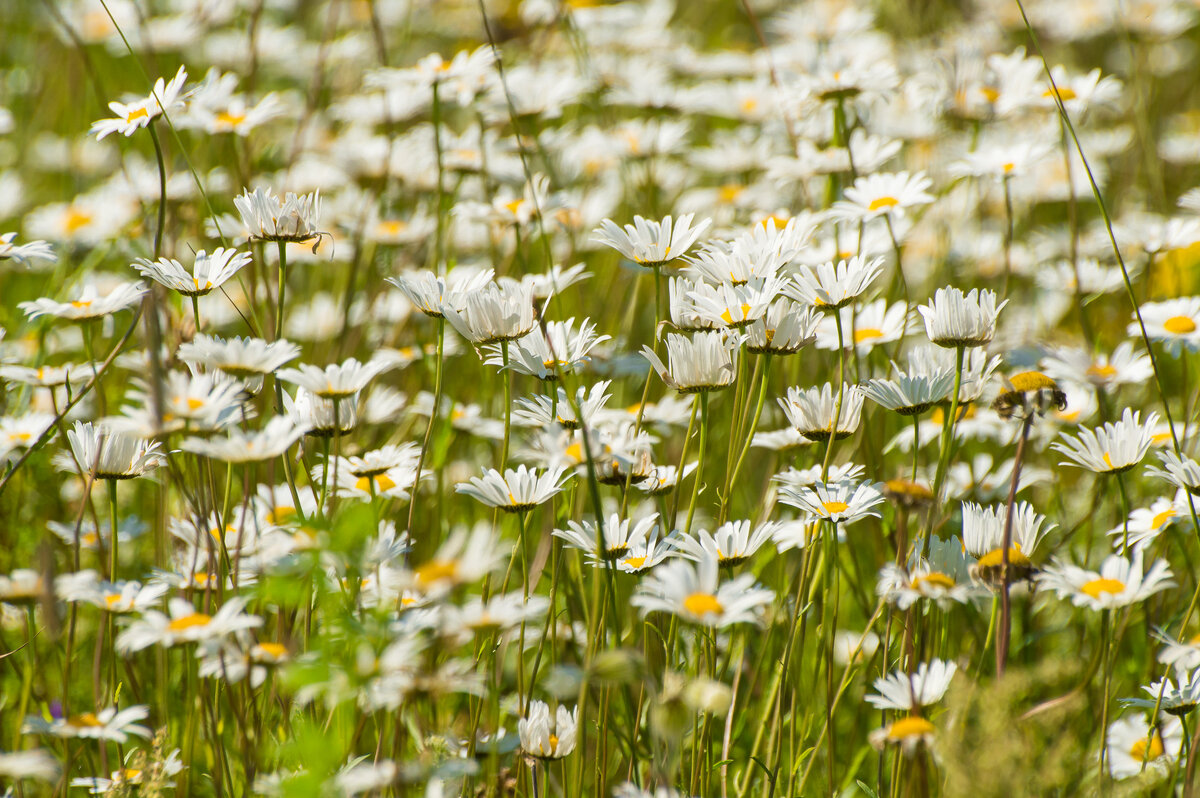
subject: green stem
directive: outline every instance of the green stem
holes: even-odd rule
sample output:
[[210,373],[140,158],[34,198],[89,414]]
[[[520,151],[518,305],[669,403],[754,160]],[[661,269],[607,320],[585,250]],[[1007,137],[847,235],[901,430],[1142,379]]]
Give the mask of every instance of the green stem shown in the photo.
[[685,524],[684,535],[690,534],[691,527],[703,474],[707,451],[707,432],[709,424],[708,392],[704,391],[699,394],[699,399],[701,410],[701,419],[699,449],[699,461],[693,485],[693,489]]

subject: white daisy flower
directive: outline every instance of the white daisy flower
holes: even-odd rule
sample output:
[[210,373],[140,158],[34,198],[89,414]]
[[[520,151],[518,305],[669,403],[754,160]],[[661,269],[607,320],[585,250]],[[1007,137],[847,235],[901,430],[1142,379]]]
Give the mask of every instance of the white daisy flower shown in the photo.
[[938,288],[929,304],[917,307],[924,319],[927,335],[931,342],[945,348],[980,347],[991,341],[995,333],[996,318],[1009,300],[997,304],[995,291],[974,289],[965,295],[956,287]]
[[1060,464],[1084,468],[1100,474],[1118,473],[1129,470],[1142,461],[1153,442],[1154,428],[1158,420],[1158,414],[1151,412],[1143,425],[1140,418],[1140,411],[1136,412],[1126,407],[1117,423],[1107,422],[1101,427],[1080,430],[1076,436],[1062,434],[1063,441],[1055,443],[1050,447],[1070,458]]
[[242,612],[248,600],[238,595],[227,599],[214,616],[198,611],[190,601],[178,598],[170,599],[168,606],[170,616],[151,609],[120,633],[115,641],[118,653],[127,654],[141,650],[153,645],[171,647],[179,643],[206,641],[224,637],[263,625],[263,618]]
[[[597,335],[595,326],[586,318],[582,321],[578,332],[574,328],[575,318],[569,318],[564,322],[552,321],[546,323],[544,329],[536,325],[528,335],[515,340],[515,346],[509,348],[508,368],[518,373],[526,374],[546,381],[558,379],[558,371],[576,371],[590,360],[589,353],[599,344],[611,339],[609,335]],[[503,367],[503,355],[498,344],[487,344],[483,348],[487,355],[484,363]]]
[[675,219],[668,215],[659,222],[647,220],[640,216],[635,216],[634,223],[625,225],[623,229],[607,218],[603,220],[600,227],[593,232],[592,240],[615,249],[634,263],[647,267],[661,266],[684,255],[711,224],[712,219],[706,219],[692,227],[693,214],[686,214]]
[[1106,743],[1110,774],[1117,779],[1130,778],[1139,775],[1145,770],[1151,770],[1166,774],[1172,761],[1179,757],[1183,741],[1183,728],[1179,719],[1174,717],[1165,718],[1152,733],[1151,728],[1144,716],[1138,715],[1119,719],[1108,726],[1106,734]]
[[[976,577],[989,584],[997,584],[1003,580],[1004,532],[1007,516],[1007,504],[985,506],[969,502],[962,502],[962,539],[964,552],[977,559],[971,570]],[[1046,518],[1036,512],[1030,503],[1020,502],[1015,505],[1010,536],[1011,545],[1008,552],[1010,583],[1029,578],[1035,568],[1030,558],[1043,536],[1057,527],[1053,524],[1045,526]]]
[[165,464],[166,458],[157,441],[153,442],[116,432],[103,425],[94,425],[90,422],[76,421],[72,429],[67,431],[68,441],[75,458],[60,459],[59,464],[74,470],[76,462],[97,479],[123,480],[138,477]]
[[1157,709],[1168,714],[1183,717],[1200,705],[1200,670],[1178,671],[1178,686],[1171,678],[1167,677],[1147,685],[1142,685],[1142,690],[1148,694],[1150,698],[1128,698],[1119,700],[1121,704],[1151,710]]
[[429,560],[414,569],[410,577],[413,588],[425,595],[439,596],[459,585],[477,582],[489,573],[503,566],[507,556],[497,548],[499,543],[489,523],[480,523],[470,530],[463,528],[455,529]]
[[681,557],[697,562],[710,558],[715,559],[723,567],[734,567],[747,561],[766,543],[773,539],[779,523],[766,523],[754,528],[750,521],[729,521],[722,525],[713,534],[703,529],[698,530],[695,536],[680,534],[671,539]]
[[192,297],[204,296],[221,286],[251,261],[250,253],[240,253],[233,249],[218,248],[210,254],[202,250],[194,255],[193,269],[189,272],[178,260],[165,258],[153,261],[141,257],[132,265],[139,273],[182,295]]
[[28,734],[46,734],[57,737],[105,740],[123,744],[127,742],[130,735],[145,738],[151,738],[151,730],[135,722],[148,718],[149,714],[147,706],[134,706],[119,711],[114,705],[95,713],[88,712],[66,717],[58,717],[48,721],[38,716],[27,716],[21,732]]
[[187,438],[179,445],[182,450],[229,463],[259,462],[280,457],[307,432],[307,427],[292,416],[275,416],[260,430],[243,430],[236,428],[229,428],[227,438]]
[[794,281],[784,288],[784,294],[806,305],[826,311],[839,309],[847,305],[864,292],[882,272],[884,261],[882,257],[869,258],[864,256],[854,256],[847,260],[840,260],[835,265],[832,261],[816,266],[802,266],[794,276]]
[[75,299],[64,303],[45,298],[18,303],[18,306],[30,320],[40,316],[49,315],[73,321],[85,321],[100,318],[130,308],[138,303],[147,290],[142,283],[122,283],[103,296],[99,296],[97,287],[90,283],[85,285]]
[[565,482],[572,477],[562,466],[551,467],[541,474],[520,464],[517,469],[506,469],[503,475],[495,469],[490,469],[481,477],[471,477],[469,482],[459,483],[455,486],[455,491],[475,498],[486,505],[500,508],[508,512],[527,512],[562,491]]
[[[568,546],[578,549],[588,555],[591,562],[602,566],[605,561],[618,561],[625,557],[631,549],[644,545],[658,524],[658,513],[653,513],[635,521],[630,518],[621,519],[617,513],[612,513],[600,526],[599,533],[595,521],[568,521],[566,530],[554,529],[553,536],[564,540]],[[603,550],[597,549],[602,539]]]
[[575,749],[578,717],[578,707],[570,711],[560,704],[552,720],[549,706],[542,701],[531,700],[525,716],[518,721],[518,730],[522,749],[529,755],[542,760],[560,759],[567,756]]
[[839,393],[830,383],[821,386],[803,390],[797,387],[789,388],[785,399],[777,400],[792,426],[804,437],[814,441],[828,441],[832,430],[838,440],[846,438],[855,432],[859,425],[864,395],[857,385],[843,385],[841,392],[841,404],[838,408]]
[[814,309],[785,298],[772,302],[761,316],[745,328],[747,351],[754,354],[786,355],[795,353],[815,340],[817,328],[822,318]]
[[932,184],[932,180],[920,172],[914,174],[901,172],[897,173],[877,173],[858,177],[852,186],[845,189],[845,199],[834,203],[833,210],[841,218],[857,221],[873,219],[885,215],[893,219],[904,218],[908,209],[931,203],[936,199],[926,191]]
[[742,338],[720,331],[695,333],[691,338],[674,333],[668,334],[666,344],[669,366],[665,366],[656,353],[649,347],[643,346],[642,353],[654,368],[665,384],[681,393],[693,393],[715,390],[732,385],[736,376],[737,353]]
[[531,332],[536,324],[531,289],[527,286],[516,284],[500,285],[496,283],[487,283],[481,288],[462,295],[457,301],[458,307],[443,303],[442,312],[446,319],[457,332],[473,344],[479,346],[522,338]]
[[1102,563],[1099,572],[1089,571],[1074,565],[1060,562],[1048,567],[1035,577],[1041,586],[1055,591],[1060,598],[1070,598],[1074,605],[1098,611],[1140,602],[1156,593],[1174,586],[1171,572],[1166,562],[1161,559],[1152,564],[1149,570],[1143,573],[1143,554],[1136,549],[1131,560],[1116,554],[1108,556]]
[[406,272],[394,278],[389,277],[385,280],[399,289],[424,315],[442,319],[444,306],[460,307],[464,296],[481,289],[492,281],[494,269],[477,270],[458,268],[441,277],[428,270]]
[[89,133],[96,134],[99,141],[115,131],[129,137],[137,130],[147,126],[156,118],[165,112],[172,111],[183,105],[180,95],[188,74],[182,65],[173,79],[167,84],[161,77],[157,79],[149,96],[135,99],[128,102],[109,102],[109,108],[116,117],[98,120],[92,123]]
[[22,244],[14,244],[17,232],[10,232],[0,235],[0,261],[11,260],[27,265],[32,260],[43,260],[51,262],[57,262],[57,256],[48,242],[41,240],[32,241]]
[[826,483],[818,481],[810,486],[796,487],[785,485],[779,489],[779,501],[801,510],[814,520],[827,520],[839,525],[853,523],[869,516],[881,517],[879,511],[872,509],[885,501],[881,484],[868,481],[858,482],[851,478]]
[[316,228],[320,211],[319,191],[301,196],[289,191],[281,202],[269,188],[258,188],[252,192],[248,189],[233,200],[251,240],[277,241],[299,243],[309,242],[321,234]]
[[[1171,354],[1178,355],[1183,348],[1192,351],[1200,350],[1200,297],[1193,296],[1166,300],[1159,302],[1148,302],[1141,305],[1140,310],[1143,323],[1150,341],[1160,341]],[[1132,337],[1140,337],[1142,329],[1135,318],[1128,326],[1128,334]]]
[[297,368],[279,369],[277,376],[282,381],[294,384],[321,398],[330,400],[347,398],[358,393],[375,377],[395,367],[396,360],[377,356],[366,363],[362,363],[355,358],[351,358],[339,364],[333,364],[323,367],[305,364],[299,364]]
[[688,622],[713,627],[722,627],[739,623],[758,623],[763,609],[773,601],[775,593],[756,584],[753,574],[745,573],[722,584],[719,580],[719,563],[714,557],[704,557],[697,563],[678,559],[674,559],[654,570],[639,586],[630,603],[641,610],[643,616],[659,611],[673,614]]

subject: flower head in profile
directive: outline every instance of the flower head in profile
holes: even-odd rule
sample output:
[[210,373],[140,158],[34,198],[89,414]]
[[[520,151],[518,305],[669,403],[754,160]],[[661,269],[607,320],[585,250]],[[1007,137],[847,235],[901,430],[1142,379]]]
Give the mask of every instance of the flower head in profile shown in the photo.
[[665,384],[681,393],[693,393],[710,391],[726,387],[733,383],[736,375],[737,350],[741,341],[740,337],[719,331],[697,333],[690,337],[672,333],[667,336],[667,350],[669,366],[665,365],[656,353],[648,347],[643,346],[642,353],[653,367]]
[[124,654],[138,651],[153,645],[168,647],[181,643],[215,640],[263,625],[263,618],[242,612],[248,600],[240,595],[227,599],[212,616],[196,609],[190,601],[178,598],[171,599],[168,605],[170,616],[155,610],[147,611],[141,618],[130,625],[118,636],[115,644],[117,651]]
[[399,289],[423,314],[435,318],[444,318],[444,306],[459,307],[463,296],[478,290],[491,282],[494,275],[492,268],[477,271],[460,268],[449,272],[446,276],[439,276],[428,270],[406,272],[394,277],[388,277],[385,281]]
[[395,360],[378,356],[364,364],[352,357],[340,364],[333,364],[323,367],[300,363],[297,368],[280,369],[277,379],[294,384],[324,399],[344,399],[360,392],[373,378],[397,365]]
[[1084,468],[1097,473],[1112,474],[1127,471],[1142,461],[1153,442],[1155,426],[1158,420],[1158,413],[1151,412],[1143,424],[1139,412],[1126,407],[1118,423],[1106,422],[1103,426],[1092,429],[1082,429],[1074,436],[1063,434],[1061,442],[1056,442],[1050,447],[1069,457],[1061,464]]
[[836,263],[830,261],[815,267],[804,267],[795,275],[794,282],[785,287],[784,294],[808,306],[824,311],[834,311],[847,305],[864,292],[882,272],[883,257],[868,258],[854,255],[848,260],[841,260]]
[[152,442],[114,431],[103,425],[94,425],[90,422],[76,421],[72,429],[66,431],[73,458],[60,459],[60,463],[67,464],[74,470],[75,464],[98,479],[122,480],[138,477],[166,463],[166,458],[158,442]]
[[658,223],[635,215],[634,224],[626,224],[623,229],[606,218],[594,232],[592,240],[615,249],[634,263],[647,267],[659,267],[684,255],[711,224],[712,219],[705,219],[698,224],[692,226],[693,214],[688,213],[675,219],[668,215]]
[[98,120],[93,123],[89,132],[102,139],[113,133],[120,133],[128,137],[138,130],[147,126],[157,117],[182,105],[180,95],[187,76],[186,70],[181,66],[175,76],[168,84],[161,77],[157,79],[149,96],[136,98],[127,102],[109,102],[109,108],[116,117]]
[[57,256],[48,242],[41,240],[32,241],[22,244],[14,243],[17,233],[11,232],[0,235],[0,261],[11,260],[27,265],[32,260],[43,260],[51,262],[57,261]]
[[486,283],[483,287],[460,296],[456,305],[443,302],[442,311],[445,318],[457,332],[473,344],[479,346],[518,339],[530,333],[536,324],[531,288],[527,285],[516,283],[502,285],[495,283]]
[[48,298],[44,298],[19,303],[18,306],[30,320],[43,315],[49,315],[73,321],[89,321],[130,308],[140,300],[147,290],[142,283],[121,283],[104,296],[100,296],[96,286],[89,283],[84,286],[76,299],[61,303]]
[[282,201],[268,188],[259,188],[252,191],[248,190],[234,199],[234,203],[252,240],[303,243],[319,237],[321,232],[316,229],[320,212],[319,191],[301,196],[289,191]]
[[529,704],[526,716],[518,721],[518,730],[522,749],[530,756],[545,760],[560,759],[568,755],[575,749],[578,717],[578,707],[570,711],[560,705],[552,719],[548,704],[534,699]]
[[507,469],[503,474],[492,468],[481,477],[472,477],[469,482],[456,484],[456,492],[471,496],[488,506],[497,507],[507,512],[525,512],[544,502],[561,491],[564,484],[572,475],[561,466],[553,467],[540,474],[522,464],[515,469]]
[[840,392],[827,383],[821,386],[805,389],[794,387],[789,388],[785,399],[778,400],[791,426],[807,439],[815,441],[828,441],[832,434],[839,440],[851,436],[859,426],[864,394],[858,386],[844,385]]
[[873,219],[882,216],[893,218],[904,218],[907,210],[934,202],[934,198],[927,190],[933,182],[922,173],[913,174],[901,172],[897,173],[878,173],[857,178],[852,186],[845,190],[845,200],[835,203],[833,211],[843,218],[857,221]]
[[802,510],[813,520],[827,520],[837,524],[849,524],[869,516],[880,517],[879,510],[872,509],[885,501],[880,483],[858,482],[852,479],[842,479],[830,482],[818,482],[805,486],[784,485],[779,491],[780,502]]
[[600,525],[600,531],[594,521],[567,521],[567,530],[555,529],[552,536],[565,540],[566,545],[580,550],[587,554],[592,562],[601,564],[607,561],[619,561],[635,548],[644,546],[658,523],[658,513],[653,513],[636,521],[629,518],[622,519],[614,512]]
[[1009,301],[1005,300],[997,305],[995,291],[974,289],[965,294],[956,287],[938,288],[929,304],[917,307],[924,320],[928,338],[933,343],[946,348],[973,347],[983,346],[993,339],[998,314]]
[[[977,559],[971,570],[975,577],[988,584],[994,585],[1003,582],[1004,535],[1008,510],[1006,505],[985,506],[965,501],[962,505],[962,535],[963,551]],[[1046,517],[1039,514],[1026,501],[1014,505],[1010,537],[1010,546],[1008,554],[1009,581],[1013,582],[1032,577],[1035,568],[1030,558],[1042,537],[1057,526],[1053,524],[1045,526]]]
[[905,754],[912,754],[922,743],[931,744],[935,734],[935,726],[921,714],[921,708],[934,704],[942,699],[957,669],[954,663],[935,659],[927,663],[921,663],[911,675],[902,669],[875,681],[874,686],[878,693],[866,696],[866,701],[879,709],[889,709],[907,713],[888,725],[871,733],[870,740],[877,748],[889,744],[900,745]]
[[148,739],[151,735],[150,729],[136,722],[147,718],[149,714],[147,706],[135,706],[120,710],[114,706],[95,712],[89,712],[46,720],[38,716],[28,716],[22,729],[23,733],[45,734],[62,738],[79,738],[112,741],[123,745],[131,735]]
[[154,261],[142,258],[137,260],[133,266],[141,274],[185,296],[204,296],[218,288],[252,260],[249,253],[240,253],[233,249],[219,248],[209,254],[202,250],[195,255],[190,273],[178,260],[165,258]]

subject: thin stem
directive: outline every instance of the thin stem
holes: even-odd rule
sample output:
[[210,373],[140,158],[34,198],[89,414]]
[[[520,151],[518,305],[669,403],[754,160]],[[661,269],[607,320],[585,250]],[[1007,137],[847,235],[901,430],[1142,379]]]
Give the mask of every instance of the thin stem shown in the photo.
[[277,241],[278,257],[277,313],[276,311],[275,340],[280,340],[283,336],[285,291],[286,245],[284,241]]
[[996,673],[998,677],[1004,675],[1009,647],[1011,626],[1010,591],[1010,574],[1009,567],[1015,499],[1018,490],[1024,451],[1034,415],[1033,410],[1028,410],[1023,422],[1014,457],[1013,472],[1007,501],[1001,557],[1002,587],[1000,607],[1000,627],[996,650]]
[[704,470],[704,466],[707,459],[707,434],[709,423],[708,392],[699,392],[698,399],[701,410],[701,418],[699,448],[699,462],[695,474],[692,493],[684,528],[684,535],[690,534],[691,527]]

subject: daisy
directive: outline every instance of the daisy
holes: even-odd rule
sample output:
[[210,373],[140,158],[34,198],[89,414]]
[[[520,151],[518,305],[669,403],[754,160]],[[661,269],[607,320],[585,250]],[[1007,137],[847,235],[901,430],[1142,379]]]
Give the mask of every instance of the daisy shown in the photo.
[[964,295],[960,289],[952,287],[938,289],[929,304],[917,308],[924,319],[927,335],[931,342],[945,348],[980,347],[991,341],[995,333],[996,318],[1009,300],[997,304],[995,291],[974,289]]
[[508,512],[527,512],[562,491],[564,483],[572,476],[560,466],[551,468],[541,474],[520,464],[517,469],[506,469],[503,475],[495,469],[490,469],[481,477],[471,477],[469,482],[459,483],[455,486],[455,491],[475,498],[486,505],[500,508]]
[[268,343],[265,339],[236,337],[227,340],[203,334],[197,334],[191,341],[181,344],[176,354],[182,362],[216,370],[232,378],[241,380],[247,391],[257,393],[261,388],[264,376],[272,373],[299,356],[301,347],[284,339]]
[[[1002,358],[998,356],[991,356],[980,348],[971,348],[964,351],[959,399],[960,406],[974,402],[982,396],[992,376],[1001,364]],[[906,373],[910,375],[926,375],[931,377],[948,371],[952,376],[957,368],[955,351],[934,345],[922,345],[909,352],[907,358],[908,369]]]
[[634,487],[650,495],[661,495],[667,493],[676,487],[681,478],[685,478],[693,472],[698,465],[697,461],[692,461],[684,466],[681,473],[678,467],[674,465],[657,465],[653,467],[652,471],[641,479],[634,482]]
[[589,388],[581,387],[576,391],[575,404],[578,409],[578,416],[574,407],[569,403],[566,391],[561,388],[556,388],[557,395],[556,399],[538,395],[517,400],[512,415],[513,423],[533,427],[546,427],[555,423],[569,430],[581,429],[581,423],[591,427],[593,417],[602,410],[605,403],[610,397],[607,391],[610,381],[600,381]]
[[[971,571],[975,577],[991,586],[1003,582],[1004,532],[1008,513],[1006,505],[985,506],[969,502],[962,502],[962,534],[963,550],[976,559]],[[1011,545],[1008,552],[1009,583],[1030,578],[1034,571],[1031,556],[1043,536],[1058,525],[1044,526],[1046,518],[1038,513],[1026,501],[1015,504],[1010,535]]]
[[784,288],[784,294],[808,306],[825,311],[837,310],[847,305],[864,292],[882,272],[884,261],[882,257],[868,258],[864,256],[854,256],[847,260],[840,260],[835,265],[832,261],[816,266],[804,266],[794,275],[794,281]]
[[498,542],[489,523],[479,523],[471,531],[464,528],[455,529],[429,560],[414,569],[411,576],[412,587],[421,593],[434,596],[441,595],[460,585],[474,583],[504,565],[506,555],[499,550]]
[[[797,387],[789,387],[786,398],[777,400],[792,426],[805,438],[815,441],[828,441],[832,430],[838,440],[847,438],[858,429],[864,394],[857,385],[843,385],[841,391],[835,391],[831,384],[827,383],[819,387],[802,390]],[[835,413],[837,414],[835,430]]]
[[1120,473],[1132,468],[1143,459],[1152,443],[1154,427],[1158,420],[1157,413],[1151,412],[1143,425],[1140,419],[1140,413],[1126,407],[1117,423],[1106,422],[1102,427],[1080,430],[1077,436],[1062,434],[1063,442],[1054,443],[1051,447],[1070,458],[1060,464],[1084,468],[1100,474]]
[[1182,717],[1187,715],[1200,704],[1200,670],[1178,671],[1178,686],[1168,677],[1141,687],[1151,698],[1133,698],[1121,699],[1120,703],[1126,706],[1133,706],[1151,710],[1158,709],[1171,715]]
[[182,450],[229,463],[259,462],[280,457],[307,432],[308,428],[295,418],[286,415],[273,417],[261,430],[249,431],[233,428],[228,431],[228,438],[187,438],[179,445]]
[[1099,573],[1061,562],[1047,568],[1036,577],[1040,585],[1055,591],[1060,598],[1070,598],[1074,605],[1098,611],[1125,606],[1142,601],[1156,593],[1174,586],[1171,572],[1166,562],[1161,559],[1152,564],[1149,570],[1143,574],[1143,556],[1140,550],[1135,550],[1132,560],[1114,554],[1103,560]]
[[722,584],[718,579],[719,563],[715,558],[705,556],[698,563],[682,560],[673,560],[656,569],[640,584],[630,603],[641,610],[643,617],[657,611],[672,613],[685,621],[711,627],[722,627],[739,623],[757,623],[763,611],[774,599],[773,591],[758,586],[753,574],[745,573]]
[[60,765],[51,753],[42,749],[24,751],[6,752],[0,752],[0,775],[8,778],[16,782],[27,779],[49,782],[56,780],[60,772]]
[[487,283],[481,288],[462,295],[457,308],[443,303],[442,312],[446,319],[457,332],[473,344],[479,346],[522,338],[531,332],[536,324],[531,289],[527,286],[518,284],[500,285],[496,283]]
[[930,408],[947,400],[953,388],[955,374],[948,372],[940,372],[930,376],[922,375],[910,376],[900,372],[895,380],[883,379],[874,379],[857,386],[862,395],[878,404],[903,416],[913,416],[924,412]]
[[220,287],[251,261],[250,253],[240,253],[233,249],[219,248],[209,254],[202,250],[195,255],[192,271],[188,272],[178,260],[162,258],[155,262],[141,257],[132,266],[145,277],[152,279],[160,284],[185,296],[194,297],[203,296]]
[[[1178,355],[1182,347],[1192,351],[1200,350],[1200,297],[1184,297],[1160,302],[1149,302],[1142,305],[1140,309],[1142,322],[1145,326],[1146,334],[1150,340],[1162,342],[1169,353]],[[1128,335],[1138,338],[1143,330],[1136,318],[1128,325]]]
[[161,77],[157,79],[149,96],[138,98],[126,103],[110,102],[108,108],[117,116],[93,122],[89,133],[97,134],[97,140],[102,139],[115,131],[129,137],[137,130],[147,126],[157,117],[168,111],[173,111],[184,104],[179,98],[188,74],[182,65],[173,79],[167,84]]
[[463,297],[482,288],[491,282],[494,275],[493,269],[478,270],[461,268],[453,269],[443,278],[430,271],[416,271],[404,273],[394,278],[385,278],[387,282],[398,288],[423,314],[435,318],[444,318],[443,308],[448,305],[454,307],[461,306]]
[[[601,529],[592,521],[575,522],[568,520],[566,530],[554,529],[553,536],[564,540],[568,546],[578,549],[588,555],[591,562],[601,565],[606,561],[620,561],[634,547],[643,546],[658,523],[658,513],[653,513],[634,522],[631,518],[622,519],[614,512],[600,525]],[[597,548],[602,544],[603,550]]]
[[316,227],[320,211],[320,201],[319,192],[302,195],[288,192],[282,202],[267,188],[258,188],[252,192],[247,189],[233,200],[251,240],[257,240],[299,243],[309,242],[320,235]]
[[141,650],[153,645],[171,647],[179,643],[196,642],[218,639],[246,630],[259,627],[264,623],[262,618],[241,612],[247,603],[247,598],[237,596],[228,598],[214,616],[197,611],[191,602],[181,598],[172,598],[168,605],[170,616],[151,609],[119,634],[115,643],[118,653],[127,654]]
[[1031,169],[1050,156],[1053,151],[1051,146],[1042,141],[1026,140],[1017,140],[1010,142],[996,142],[988,146],[982,146],[975,151],[968,154],[960,161],[949,166],[951,175],[984,178],[1000,181],[1028,174]]
[[[218,371],[207,374],[191,375],[181,371],[169,371],[162,387],[163,422],[188,422],[194,427],[213,429],[224,427],[236,416],[241,416],[241,406],[247,397],[241,381],[228,378]],[[130,393],[132,397],[141,399],[147,407],[152,406],[153,399],[147,391],[140,390]]]
[[723,567],[733,567],[746,562],[767,542],[773,539],[779,525],[775,523],[760,524],[755,530],[750,521],[729,521],[712,533],[700,528],[695,536],[680,535],[672,539],[681,556],[695,562],[700,562],[706,558],[713,558]]
[[779,489],[779,500],[783,503],[801,510],[814,520],[827,520],[835,524],[850,524],[869,516],[881,517],[879,512],[873,508],[885,501],[880,484],[867,481],[857,482],[851,478],[826,483],[818,481],[809,486],[800,487],[784,486]]
[[593,232],[592,240],[615,249],[631,261],[645,267],[660,267],[684,255],[711,224],[712,219],[706,219],[692,227],[693,214],[686,214],[673,220],[671,216],[667,216],[660,222],[649,221],[640,216],[635,216],[633,225],[627,224],[623,229],[607,218],[603,220],[600,227]]
[[935,732],[934,725],[920,714],[921,707],[932,705],[941,700],[957,670],[955,663],[935,659],[928,663],[921,663],[913,674],[900,670],[873,682],[878,693],[866,696],[866,701],[879,709],[893,709],[907,714],[888,725],[871,733],[869,739],[877,747],[892,744],[900,745],[906,754],[911,754],[922,744],[932,744]]
[[32,412],[19,416],[0,416],[0,463],[4,460],[9,453],[36,444],[57,421],[57,417],[49,413]]
[[31,241],[23,244],[14,244],[17,232],[11,232],[0,235],[0,261],[11,259],[24,265],[29,265],[29,260],[43,260],[51,262],[57,262],[57,256],[48,242],[40,240]]
[[[563,322],[552,321],[546,323],[544,328],[535,326],[529,334],[515,341],[515,346],[509,348],[508,368],[516,372],[533,376],[545,381],[557,380],[559,371],[576,371],[590,360],[589,354],[597,345],[611,339],[609,335],[596,335],[595,326],[587,319],[582,320],[579,331],[574,330],[575,318],[570,318]],[[498,344],[488,344],[482,348],[488,353],[484,363],[504,367],[503,353]]]
[[963,604],[970,600],[971,592],[969,585],[959,584],[953,575],[937,570],[930,562],[918,561],[908,568],[890,562],[881,569],[877,582],[877,594],[901,610],[906,610],[922,598],[936,602],[943,610],[955,602]]
[[1110,773],[1116,780],[1136,776],[1149,769],[1164,773],[1170,768],[1171,761],[1179,757],[1183,740],[1183,728],[1179,719],[1174,717],[1164,719],[1153,732],[1144,716],[1139,715],[1119,719],[1109,726],[1106,735],[1106,744]]
[[854,221],[863,221],[885,216],[891,219],[903,219],[908,209],[931,203],[936,199],[926,191],[932,185],[932,181],[922,173],[899,172],[895,173],[877,173],[857,178],[852,186],[845,190],[845,199],[834,203],[833,211],[842,218]]
[[152,442],[113,431],[103,425],[94,425],[90,422],[76,421],[72,429],[67,431],[67,436],[74,458],[59,462],[74,469],[76,463],[98,479],[121,480],[135,478],[166,464],[166,455],[161,451],[159,441]]
[[1053,349],[1041,360],[1042,370],[1051,377],[1079,384],[1112,387],[1127,384],[1141,385],[1148,381],[1154,373],[1148,355],[1135,351],[1133,342],[1126,341],[1119,344],[1110,356],[1102,353],[1093,356],[1088,349],[1061,347]]
[[121,744],[126,743],[130,735],[145,738],[151,738],[151,730],[135,722],[149,717],[147,706],[135,706],[119,711],[114,705],[96,713],[87,712],[67,717],[57,717],[49,722],[38,716],[28,716],[22,729],[23,733],[46,734],[62,738],[78,738],[111,741]]
[[730,328],[742,328],[759,319],[779,294],[786,283],[781,277],[755,279],[739,285],[697,283],[688,294],[701,321],[716,326]]
[[78,295],[77,299],[62,303],[46,298],[17,303],[19,307],[30,320],[40,316],[49,315],[73,321],[88,321],[122,311],[131,307],[138,303],[147,290],[142,283],[121,283],[104,296],[99,296],[97,287],[92,284],[86,284]]
[[667,351],[669,367],[665,366],[656,353],[649,347],[643,346],[642,353],[653,367],[665,384],[681,393],[695,393],[715,390],[731,385],[736,377],[737,352],[742,340],[738,337],[719,331],[695,333],[691,338],[673,333],[667,335]]
[[906,334],[908,307],[904,302],[896,302],[889,308],[884,298],[857,308],[844,307],[839,311],[840,317],[841,335],[838,331],[838,320],[829,315],[822,319],[817,330],[817,348],[835,350],[842,346],[854,346],[860,355],[866,354],[875,346],[900,340]]
[[625,555],[616,561],[616,565],[623,573],[642,573],[655,567],[676,554],[675,541],[671,538],[660,538],[656,527],[643,541],[631,541],[631,545]]
[[153,582],[144,585],[135,581],[112,583],[106,582],[98,583],[85,600],[105,611],[116,614],[124,614],[134,612],[143,612],[157,605],[170,588],[165,582]]
[[754,354],[786,355],[795,353],[815,340],[817,328],[822,318],[810,307],[806,307],[789,299],[780,299],[771,303],[763,314],[745,328],[747,351]]
[[1108,532],[1110,537],[1121,538],[1113,543],[1120,551],[1124,551],[1130,547],[1141,548],[1154,541],[1164,530],[1189,512],[1185,496],[1183,501],[1162,497],[1155,500],[1149,508],[1136,508],[1132,510],[1126,522],[1118,525]]
[[541,701],[531,700],[528,705],[526,716],[518,721],[518,730],[522,749],[530,756],[544,760],[560,759],[568,755],[575,749],[578,717],[578,708],[568,711],[563,705],[558,707],[553,720],[548,705]]
[[377,356],[365,364],[352,357],[340,364],[333,364],[323,367],[301,364],[296,368],[280,369],[277,375],[278,379],[298,386],[323,399],[340,400],[357,394],[375,377],[395,367],[396,363],[393,359]]
[[719,322],[712,321],[701,315],[700,310],[691,294],[703,282],[684,275],[670,278],[668,282],[668,311],[672,326],[681,331],[688,332],[704,331],[717,329]]
[[1158,661],[1165,665],[1173,666],[1177,674],[1200,668],[1200,633],[1187,640],[1177,640],[1167,634],[1160,629],[1156,629],[1153,636],[1165,644],[1158,656]]
[[1156,453],[1164,468],[1152,466],[1147,469],[1147,474],[1167,481],[1179,488],[1194,495],[1200,495],[1200,463],[1189,457],[1178,455],[1169,450],[1163,450]]
[[8,575],[0,575],[0,603],[11,604],[30,604],[41,601],[47,595],[47,589],[40,574],[36,571],[29,569],[15,569]]
[[289,394],[284,393],[284,409],[287,414],[294,417],[298,425],[306,428],[309,435],[326,438],[336,434],[343,435],[353,431],[358,423],[358,395],[354,394],[337,399],[327,399],[300,387],[297,391],[294,401]]

